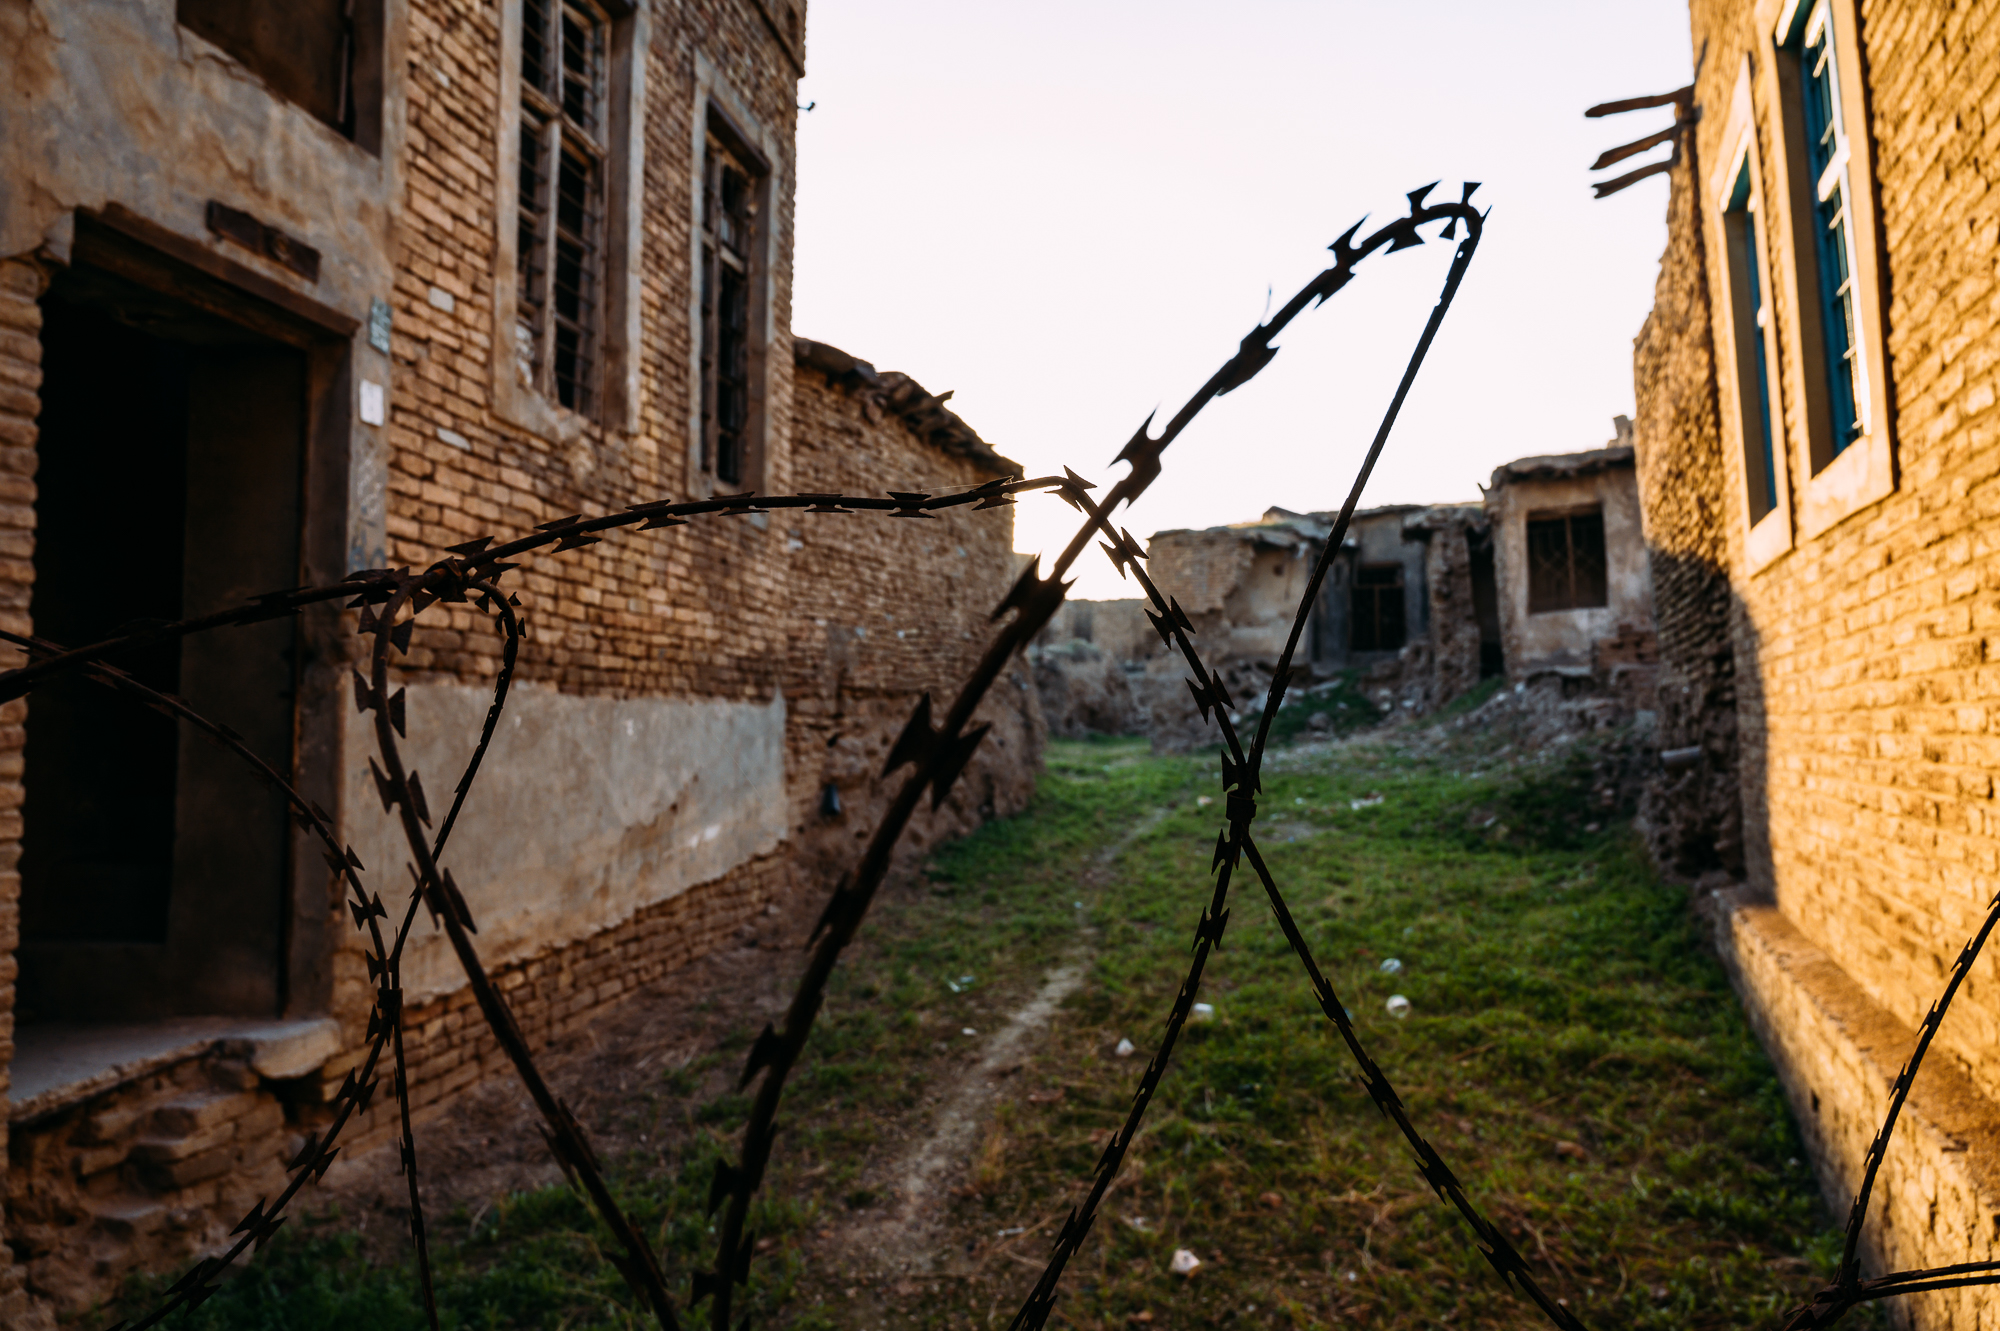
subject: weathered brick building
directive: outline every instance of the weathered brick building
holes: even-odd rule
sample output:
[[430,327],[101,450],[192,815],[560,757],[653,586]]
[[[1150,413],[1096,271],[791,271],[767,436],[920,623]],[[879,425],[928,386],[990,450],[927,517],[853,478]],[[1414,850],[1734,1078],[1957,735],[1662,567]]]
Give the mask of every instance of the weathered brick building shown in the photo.
[[[1987,9],[1899,0],[1697,0],[1691,6],[1697,116],[1675,168],[1658,302],[1636,345],[1637,443],[1661,628],[1663,743],[1693,756],[1648,799],[1648,820],[1664,859],[1685,871],[1741,872],[1744,886],[1714,894],[1722,944],[1750,1013],[1779,1069],[1831,1203],[1844,1215],[1898,1066],[1996,889],[1994,624],[2000,623],[2000,554],[1990,536],[2000,445],[1994,426],[1996,224],[1988,165],[2000,144],[1989,101],[2000,69],[1996,24]],[[2000,1006],[1991,956],[1975,965],[1916,1084],[1873,1197],[1864,1253],[1875,1271],[1994,1259],[2000,1239]],[[1992,1325],[1990,1289],[1914,1295],[1900,1311],[1924,1327]]]
[[[0,11],[0,628],[73,643],[363,568],[430,565],[450,544],[649,500],[749,491],[932,490],[982,483],[1014,469],[921,387],[790,335],[794,127],[805,12],[795,0],[308,0],[278,28],[248,0],[34,0]],[[513,578],[531,626],[506,719],[450,847],[486,962],[532,1040],[562,1029],[742,930],[852,860],[887,743],[920,688],[948,689],[976,653],[1012,573],[1010,513],[958,508],[934,520],[758,513],[709,519],[532,560]],[[359,942],[324,865],[277,800],[187,729],[77,684],[46,687],[0,715],[0,1085],[8,1111],[0,1322],[14,1327],[93,1298],[132,1265],[168,1265],[205,1248],[272,1184],[357,1056],[373,995]],[[389,900],[406,854],[373,789],[367,720],[349,706],[353,619],[332,611],[197,639],[129,666],[225,722],[332,814]],[[500,642],[471,606],[427,611],[404,658],[410,763],[448,790],[486,711]],[[403,962],[414,1105],[434,1110],[472,1081],[506,1072],[441,939],[420,922]],[[1032,690],[1017,671],[986,706],[995,728],[946,806],[912,831],[917,846],[1024,802],[1041,740]],[[394,1103],[381,1095],[358,1135],[385,1131]]]

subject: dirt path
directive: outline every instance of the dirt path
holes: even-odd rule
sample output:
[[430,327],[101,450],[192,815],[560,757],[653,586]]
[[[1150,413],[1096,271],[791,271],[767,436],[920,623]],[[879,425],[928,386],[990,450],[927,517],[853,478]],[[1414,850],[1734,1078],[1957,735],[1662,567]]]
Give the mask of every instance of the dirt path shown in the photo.
[[1081,986],[1088,970],[1088,957],[1079,949],[1048,973],[1030,1000],[1011,1014],[1005,1026],[988,1039],[982,1055],[966,1076],[946,1093],[923,1135],[885,1171],[886,1186],[896,1201],[848,1231],[844,1245],[858,1258],[871,1259],[881,1275],[909,1276],[932,1273],[949,1245],[943,1242],[948,1180],[965,1173],[995,1105],[1007,1090],[1005,1079],[1020,1069],[1064,1000]]
[[[893,1160],[870,1172],[893,1202],[848,1229],[838,1246],[850,1264],[902,1282],[948,1269],[962,1274],[963,1261],[955,1260],[963,1245],[948,1234],[947,1209],[952,1188],[971,1172],[979,1145],[999,1103],[1015,1091],[1015,1075],[1033,1058],[1062,1004],[1083,985],[1093,957],[1096,931],[1086,922],[1079,927],[1077,940],[1045,974],[1032,993],[986,1041],[976,1062],[936,1100],[929,1121]],[[1157,826],[1168,810],[1153,809],[1093,856],[1077,885],[1079,897],[1091,895],[1127,847]]]

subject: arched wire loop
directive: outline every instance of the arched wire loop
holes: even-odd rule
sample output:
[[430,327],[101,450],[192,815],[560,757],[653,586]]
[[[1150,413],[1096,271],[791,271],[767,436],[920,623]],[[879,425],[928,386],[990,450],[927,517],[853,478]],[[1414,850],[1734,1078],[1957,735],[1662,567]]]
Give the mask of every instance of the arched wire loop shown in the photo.
[[[497,580],[516,566],[503,559],[552,545],[561,551],[596,542],[592,532],[637,524],[644,530],[682,525],[691,518],[789,508],[821,513],[873,512],[912,517],[972,503],[982,510],[1012,504],[1014,494],[1071,484],[1052,478],[1000,480],[952,494],[740,496],[681,504],[649,504],[593,519],[571,518],[496,549],[481,540],[415,578],[405,570],[366,570],[330,587],[289,589],[222,612],[148,627],[78,649],[0,630],[0,638],[28,651],[30,664],[0,674],[0,698],[16,698],[53,679],[76,673],[190,724],[235,755],[282,796],[297,823],[320,840],[329,866],[353,895],[347,906],[370,941],[365,958],[377,998],[369,1014],[366,1055],[335,1095],[333,1120],[310,1138],[287,1167],[292,1180],[274,1201],[260,1200],[234,1229],[227,1249],[199,1261],[168,1289],[162,1303],[136,1321],[121,1321],[110,1331],[141,1331],[175,1311],[196,1309],[218,1290],[217,1279],[245,1253],[259,1250],[286,1220],[285,1210],[307,1182],[321,1179],[340,1149],[337,1140],[352,1118],[370,1106],[384,1052],[391,1056],[400,1111],[399,1157],[408,1182],[413,1244],[427,1318],[434,1329],[438,1321],[409,1110],[400,980],[401,955],[420,902],[430,905],[452,941],[463,965],[469,955],[470,914],[449,874],[435,871],[503,715],[525,627]],[[416,858],[434,872],[419,875],[392,942],[382,931],[387,909],[362,886],[363,864],[333,833],[331,816],[307,799],[225,725],[204,716],[181,698],[152,689],[110,663],[110,658],[209,630],[291,616],[310,606],[345,597],[361,614],[362,633],[373,636],[372,677],[354,679],[358,707],[377,712],[377,742],[389,771],[402,770],[392,737],[405,727],[402,695],[386,692],[386,650],[408,648],[415,617],[434,603],[472,601],[493,614],[504,645],[492,704],[446,817],[428,848],[416,833]],[[636,1231],[616,1208],[586,1139],[565,1106],[551,1098],[505,1006],[480,968],[468,975],[473,988],[499,1007],[481,1003],[484,1014],[544,1113],[554,1104],[557,1122],[544,1132],[559,1163],[580,1182],[627,1253],[612,1258],[664,1327],[674,1327],[672,1304],[656,1264]],[[419,784],[404,782],[401,794],[415,790],[419,824],[428,824]],[[403,830],[412,837],[410,809],[404,808]]]
[[[1206,671],[1184,635],[1192,627],[1176,603],[1162,599],[1140,566],[1145,555],[1131,535],[1112,528],[1108,515],[1137,499],[1160,473],[1160,455],[1212,399],[1250,382],[1278,353],[1271,341],[1302,312],[1327,300],[1347,284],[1357,264],[1377,250],[1397,251],[1425,243],[1419,228],[1442,222],[1444,239],[1466,229],[1435,309],[1341,516],[1331,549],[1343,538],[1351,510],[1476,248],[1484,217],[1468,203],[1477,184],[1467,184],[1457,203],[1426,204],[1432,185],[1409,193],[1410,212],[1356,243],[1360,222],[1332,243],[1335,262],[1300,289],[1272,318],[1243,337],[1236,352],[1153,437],[1150,417],[1114,460],[1131,464],[1099,506],[1085,493],[1093,487],[1071,472],[1059,494],[1085,514],[1085,521],[1043,579],[1031,563],[995,613],[996,620],[1013,610],[938,726],[932,726],[930,697],[925,694],[888,757],[884,775],[913,764],[854,873],[834,889],[815,934],[816,944],[780,1029],[768,1025],[753,1045],[741,1079],[745,1086],[762,1071],[737,1164],[718,1161],[709,1194],[711,1212],[726,1199],[713,1268],[695,1276],[693,1299],[711,1298],[711,1331],[730,1331],[733,1289],[747,1280],[755,1237],[746,1232],[747,1210],[768,1166],[784,1084],[804,1047],[833,968],[855,934],[890,866],[892,849],[928,786],[939,805],[985,732],[966,730],[973,712],[1009,657],[1032,641],[1060,605],[1069,584],[1062,579],[1098,531],[1119,571],[1134,570],[1157,608],[1154,624],[1182,652],[1196,676],[1191,684],[1205,719],[1214,710],[1230,755],[1223,768],[1233,839],[1224,844],[1239,850],[1254,812],[1254,770],[1228,718],[1229,704],[1220,680]],[[1056,1283],[1094,1220],[1096,1205],[1115,1174],[1188,1014],[1209,950],[1221,937],[1230,876],[1238,855],[1218,849],[1218,880],[1197,937],[1194,962],[1177,998],[1160,1050],[1149,1063],[1125,1130],[1108,1145],[1091,1192],[1065,1224],[1047,1268],[1014,1322],[1015,1328],[1040,1328],[1054,1302]]]
[[[207,1301],[225,1269],[269,1240],[293,1198],[331,1165],[342,1129],[369,1105],[385,1053],[391,1061],[422,1300],[432,1328],[438,1324],[411,1130],[399,962],[420,903],[444,931],[484,1017],[534,1101],[549,1148],[619,1243],[611,1259],[664,1331],[679,1331],[676,1309],[657,1259],[615,1199],[581,1125],[543,1078],[504,998],[493,984],[471,938],[477,927],[443,855],[505,708],[525,626],[500,582],[522,556],[583,548],[613,529],[659,530],[701,519],[777,510],[918,517],[965,505],[997,509],[1025,491],[1053,491],[1085,518],[1046,576],[1031,563],[995,611],[996,635],[939,720],[926,693],[890,752],[884,775],[911,767],[855,869],[835,886],[809,942],[810,955],[783,1021],[754,1041],[740,1084],[761,1078],[735,1163],[717,1162],[707,1209],[723,1207],[713,1267],[693,1273],[690,1303],[708,1299],[713,1331],[730,1331],[734,1288],[747,1280],[755,1239],[746,1229],[749,1206],[768,1169],[784,1087],[806,1044],[829,980],[887,874],[894,848],[926,793],[940,806],[986,733],[970,719],[1010,658],[1038,635],[1066,596],[1068,571],[1094,536],[1120,572],[1138,580],[1161,640],[1186,661],[1198,709],[1219,728],[1227,826],[1217,835],[1211,894],[1195,933],[1192,959],[1123,1125],[1106,1146],[1084,1201],[1068,1215],[1043,1272],[1012,1322],[1013,1331],[1038,1331],[1048,1320],[1064,1270],[1081,1246],[1139,1128],[1190,1014],[1210,953],[1222,943],[1234,871],[1247,861],[1313,988],[1359,1069],[1364,1090],[1415,1151],[1418,1172],[1470,1227],[1485,1259],[1562,1331],[1582,1331],[1577,1319],[1539,1286],[1523,1257],[1472,1204],[1461,1183],[1411,1121],[1389,1078],[1367,1053],[1251,836],[1265,750],[1310,612],[1381,452],[1476,249],[1484,224],[1466,184],[1457,203],[1427,203],[1433,185],[1409,193],[1409,212],[1357,242],[1358,222],[1331,245],[1335,261],[1241,340],[1238,350],[1154,436],[1150,417],[1116,457],[1130,468],[1099,502],[1075,472],[1030,480],[1004,479],[950,494],[722,496],[680,503],[652,502],[596,517],[566,517],[502,545],[487,537],[457,545],[426,571],[366,569],[335,585],[277,591],[240,606],[75,647],[0,632],[29,653],[29,664],[0,674],[0,703],[74,672],[194,726],[237,756],[281,794],[298,825],[319,840],[366,945],[374,996],[362,1062],[335,1094],[332,1119],[290,1161],[287,1187],[244,1217],[226,1250],[198,1261],[130,1331]],[[1464,229],[1439,296],[1309,579],[1254,734],[1246,745],[1231,718],[1236,706],[1194,647],[1189,616],[1148,577],[1140,544],[1110,519],[1159,477],[1161,454],[1212,399],[1250,382],[1278,353],[1272,342],[1298,315],[1342,290],[1363,258],[1425,244],[1420,229],[1439,222],[1443,241]],[[381,898],[365,890],[359,858],[336,840],[331,819],[226,727],[119,670],[114,660],[139,649],[216,628],[270,620],[345,597],[369,643],[367,675],[355,674],[356,706],[372,715],[379,765],[370,762],[385,809],[396,813],[413,861],[415,885],[393,936]],[[447,815],[435,834],[419,778],[402,763],[403,692],[389,693],[391,652],[407,652],[415,621],[433,604],[470,602],[492,615],[504,645],[492,703]],[[1871,1145],[1837,1277],[1785,1323],[1795,1331],[1827,1327],[1863,1301],[2000,1282],[2000,1262],[1970,1263],[1861,1280],[1856,1254],[1869,1196],[1909,1088],[1954,996],[2000,918],[2000,896],[1963,952],[1896,1085],[1884,1126]]]

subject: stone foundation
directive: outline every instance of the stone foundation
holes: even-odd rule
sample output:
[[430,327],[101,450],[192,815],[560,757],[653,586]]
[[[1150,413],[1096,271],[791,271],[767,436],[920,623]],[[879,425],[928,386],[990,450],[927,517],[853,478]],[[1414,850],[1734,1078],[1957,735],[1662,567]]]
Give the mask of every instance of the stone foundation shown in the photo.
[[[1707,890],[1699,903],[1714,921],[1717,947],[1755,1030],[1774,1063],[1816,1169],[1829,1210],[1843,1225],[1858,1186],[1866,1152],[1886,1113],[1892,1084],[1914,1047],[1917,1033],[1869,998],[1856,981],[1774,907],[1756,902],[1740,889]],[[1934,1043],[1900,1118],[1874,1190],[1863,1250],[1864,1275],[2000,1258],[2000,1107],[1984,1097],[1942,1043]],[[1987,1331],[2000,1326],[2000,1310],[1987,1287],[1904,1296],[1888,1303],[1897,1325],[1925,1331]]]
[[[3,1321],[10,1328],[89,1308],[132,1271],[171,1271],[227,1244],[230,1227],[261,1197],[274,1196],[288,1181],[284,1165],[330,1117],[329,1101],[366,1049],[296,1067],[272,1062],[223,1041],[68,1104],[23,1106],[30,1115],[13,1124],[8,1173],[9,1242],[25,1267],[27,1292],[36,1302]],[[791,888],[790,856],[781,851],[671,898],[597,934],[492,972],[530,1043],[538,1048],[687,963],[733,941],[755,941],[757,923]],[[454,1094],[489,1077],[514,1075],[467,988],[409,1010],[406,1043],[416,1121],[444,1112]],[[398,1113],[386,1058],[372,1108],[342,1134],[342,1152],[351,1155],[396,1133]],[[296,1205],[313,1206],[310,1188]]]

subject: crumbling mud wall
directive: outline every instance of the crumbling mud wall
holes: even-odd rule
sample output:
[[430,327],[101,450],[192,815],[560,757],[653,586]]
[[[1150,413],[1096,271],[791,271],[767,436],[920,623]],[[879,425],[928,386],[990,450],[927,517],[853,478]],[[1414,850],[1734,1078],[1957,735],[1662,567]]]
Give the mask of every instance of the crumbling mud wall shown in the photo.
[[[884,774],[883,763],[923,693],[940,715],[989,645],[992,613],[1014,581],[1012,508],[978,510],[966,505],[929,520],[888,520],[876,515],[772,514],[774,528],[782,524],[791,606],[788,757],[791,818],[804,889],[820,894],[853,865],[908,770]],[[814,492],[958,491],[1021,472],[912,379],[882,371],[828,346],[800,340],[794,409],[794,472],[798,488]],[[939,842],[1025,808],[1038,775],[1047,731],[1027,660],[1019,656],[1010,660],[974,718],[991,728],[940,809],[926,799],[898,847],[899,864],[911,864]]]
[[1668,873],[1689,879],[1716,868],[1738,877],[1743,873],[1742,816],[1723,461],[1712,328],[1702,233],[1691,161],[1685,158],[1669,175],[1668,242],[1656,284],[1655,304],[1634,342],[1634,446],[1658,641],[1658,746],[1668,757],[1644,788],[1639,821],[1655,861]]
[[1482,633],[1475,601],[1472,539],[1487,529],[1485,514],[1471,505],[1445,505],[1422,510],[1405,519],[1405,531],[1425,541],[1425,585],[1430,603],[1428,620],[1429,662],[1420,682],[1425,691],[1418,710],[1429,711],[1476,687],[1482,675]]

